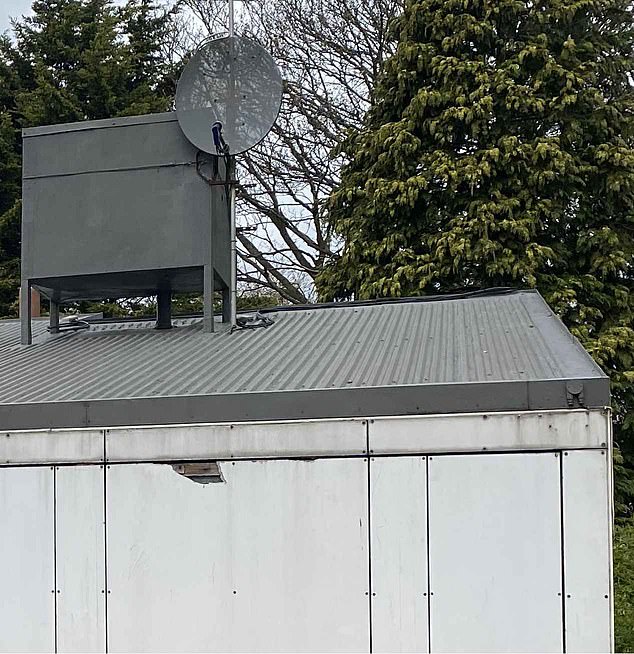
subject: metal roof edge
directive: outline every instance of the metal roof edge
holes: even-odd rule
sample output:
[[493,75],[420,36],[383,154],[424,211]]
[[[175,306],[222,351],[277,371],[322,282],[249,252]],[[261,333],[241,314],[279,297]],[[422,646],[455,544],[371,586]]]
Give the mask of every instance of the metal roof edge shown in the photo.
[[80,121],[69,123],[65,123],[32,127],[22,129],[22,137],[26,138],[70,132],[75,132],[107,128],[177,121],[176,113],[173,111],[160,113],[132,116],[123,116],[114,118]]
[[[0,430],[46,429],[90,427],[97,428],[183,424],[340,418],[355,418],[389,416],[580,408],[572,406],[568,390],[569,382],[565,380],[546,380],[542,381],[510,381],[470,384],[449,384],[314,390],[304,390],[143,398],[13,404],[0,405]],[[609,381],[606,377],[573,380],[582,387],[581,405],[586,408],[602,408],[610,404]]]
[[566,361],[573,373],[586,372],[587,368],[579,363],[584,361],[592,366],[599,377],[609,378],[577,338],[571,332],[561,319],[550,307],[542,295],[536,292],[530,299],[529,312],[532,320],[552,349],[556,349],[560,354],[572,346],[579,356],[568,357]]

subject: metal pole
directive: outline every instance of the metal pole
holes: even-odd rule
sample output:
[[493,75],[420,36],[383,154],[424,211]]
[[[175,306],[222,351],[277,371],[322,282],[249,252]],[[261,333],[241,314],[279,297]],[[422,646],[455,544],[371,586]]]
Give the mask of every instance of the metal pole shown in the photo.
[[228,174],[230,182],[229,187],[229,198],[230,238],[231,264],[230,276],[231,310],[231,318],[230,323],[232,328],[236,325],[237,303],[237,261],[236,216],[235,189],[236,170],[235,156],[229,157],[230,164]]
[[20,296],[19,300],[20,308],[21,330],[21,345],[30,345],[32,342],[31,315],[32,310],[31,293],[31,285],[29,280],[23,278],[21,282]]
[[157,329],[172,329],[171,314],[171,289],[167,286],[162,286],[158,288],[157,297],[157,319],[155,327]]
[[[203,309],[204,313],[203,326],[204,333],[213,333],[215,328],[214,321],[214,310],[213,306],[214,302],[215,284],[215,246],[214,223],[214,208],[215,186],[209,185],[209,212],[210,229],[209,248],[209,259],[204,266],[203,273],[204,277],[203,288]],[[216,168],[217,158],[213,160],[213,180],[216,182],[218,177]]]
[[[230,323],[232,328],[236,326],[237,296],[237,255],[236,232],[235,188],[233,181],[236,174],[235,155],[228,157],[228,167],[227,176],[230,181],[228,191],[229,195],[228,199],[230,227],[230,254],[231,258],[230,279]],[[234,0],[228,0],[228,25],[229,37],[234,37]],[[233,118],[228,115],[228,122]],[[233,75],[229,75],[232,82],[233,80]],[[235,94],[235,88],[231,91]]]
[[229,37],[234,37],[234,0],[228,0],[228,27]]
[[51,334],[59,333],[59,316],[60,310],[59,303],[56,298],[50,298],[49,324],[49,330]]

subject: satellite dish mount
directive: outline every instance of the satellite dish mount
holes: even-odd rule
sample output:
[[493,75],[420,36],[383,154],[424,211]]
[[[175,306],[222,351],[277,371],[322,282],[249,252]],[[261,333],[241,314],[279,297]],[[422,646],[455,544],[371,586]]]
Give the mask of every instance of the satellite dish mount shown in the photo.
[[[236,324],[237,273],[236,220],[236,156],[244,153],[262,141],[271,129],[280,110],[282,94],[282,81],[280,71],[270,54],[255,41],[234,35],[234,0],[228,0],[228,36],[203,42],[186,65],[178,83],[176,97],[177,118],[184,135],[201,152],[214,158],[214,179],[206,179],[210,185],[225,185],[227,213],[230,229],[231,270],[229,288],[229,311],[224,306],[225,302],[223,296],[223,318],[228,318],[233,328]],[[210,292],[205,294],[205,329],[213,332],[213,283]],[[225,177],[223,182],[218,171],[220,159],[224,161]]]

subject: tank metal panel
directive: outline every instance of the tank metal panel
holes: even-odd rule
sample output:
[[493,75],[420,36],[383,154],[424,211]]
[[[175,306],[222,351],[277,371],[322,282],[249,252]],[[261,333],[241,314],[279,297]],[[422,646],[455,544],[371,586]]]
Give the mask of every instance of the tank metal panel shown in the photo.
[[117,121],[92,121],[86,124],[86,129],[75,131],[55,131],[33,134],[28,130],[24,135],[25,148],[23,166],[23,175],[25,179],[112,170],[138,169],[144,167],[167,166],[196,163],[196,150],[183,135],[173,113],[165,115],[171,119],[155,123],[154,115],[145,116],[146,121],[131,124]]
[[[212,264],[223,281],[229,278],[229,233],[224,184],[210,186],[197,172],[197,150],[184,138],[173,113],[127,119],[88,122],[79,130],[63,125],[24,131],[22,258],[22,276],[36,284],[46,294],[61,300],[85,298],[92,299],[150,294],[163,282],[175,290],[203,292],[203,266]],[[218,179],[224,179],[224,165],[220,162]],[[176,270],[198,268],[194,275]],[[211,166],[204,164],[204,175],[209,176]],[[124,279],[119,273],[134,273]]]

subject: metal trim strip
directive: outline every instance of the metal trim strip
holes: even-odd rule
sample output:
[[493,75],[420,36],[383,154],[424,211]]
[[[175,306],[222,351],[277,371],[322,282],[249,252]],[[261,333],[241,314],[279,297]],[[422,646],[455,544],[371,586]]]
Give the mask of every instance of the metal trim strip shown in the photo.
[[[535,382],[515,381],[482,383],[423,385],[388,387],[284,391],[203,395],[13,404],[0,405],[0,430],[55,428],[103,427],[235,422],[369,417],[430,414],[562,409],[569,408],[566,396],[566,380],[548,380]],[[579,380],[584,386],[585,408],[601,408],[610,404],[609,381],[606,377]]]
[[165,112],[161,113],[135,116],[128,116],[115,118],[76,122],[26,128],[22,129],[22,134],[23,138],[28,138],[61,133],[83,131],[108,128],[177,121],[176,112]]

